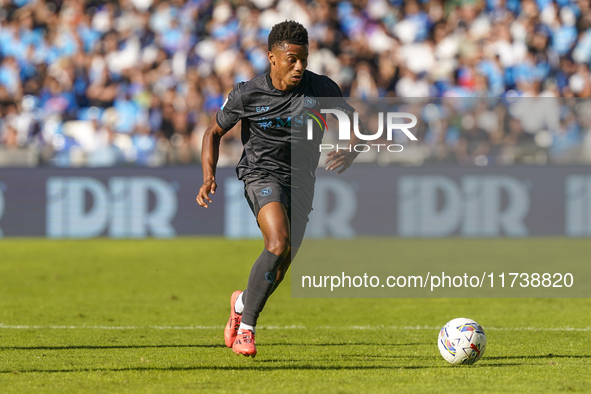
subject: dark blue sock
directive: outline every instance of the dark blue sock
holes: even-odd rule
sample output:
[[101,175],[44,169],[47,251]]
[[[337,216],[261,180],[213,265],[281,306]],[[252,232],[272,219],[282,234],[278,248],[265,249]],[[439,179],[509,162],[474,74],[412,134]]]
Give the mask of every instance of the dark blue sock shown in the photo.
[[276,279],[277,271],[283,260],[283,258],[274,254],[265,248],[254,264],[251,270],[248,282],[248,286],[243,295],[244,309],[242,315],[242,323],[255,327],[260,313],[263,309],[269,296],[274,286]]

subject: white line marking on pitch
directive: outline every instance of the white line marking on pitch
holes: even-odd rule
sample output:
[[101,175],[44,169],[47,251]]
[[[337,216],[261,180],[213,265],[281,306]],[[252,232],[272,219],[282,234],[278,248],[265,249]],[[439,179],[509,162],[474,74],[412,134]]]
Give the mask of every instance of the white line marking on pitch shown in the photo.
[[[102,330],[140,330],[144,329],[165,330],[214,330],[223,329],[224,326],[95,326],[88,325],[78,326],[56,325],[45,326],[35,325],[6,325],[0,323],[0,329],[12,329],[23,330],[38,329],[75,330],[79,329]],[[308,327],[300,325],[292,325],[290,326],[259,326],[258,329],[271,330],[310,329],[323,329],[370,330],[439,330],[441,327],[417,326],[340,326],[336,327],[328,326]],[[558,327],[554,328],[534,327],[485,327],[486,330],[503,331],[575,331],[586,332],[591,331],[591,327],[584,327],[580,328],[574,327]]]

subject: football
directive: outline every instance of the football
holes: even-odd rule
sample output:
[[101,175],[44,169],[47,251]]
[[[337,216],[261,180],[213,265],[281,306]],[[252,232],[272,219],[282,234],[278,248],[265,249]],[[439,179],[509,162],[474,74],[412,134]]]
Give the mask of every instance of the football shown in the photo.
[[440,352],[444,359],[453,365],[466,365],[473,364],[481,358],[485,351],[487,343],[487,339],[484,330],[478,323],[473,320],[465,318],[457,318],[450,321],[442,327],[439,333],[438,340],[438,347]]

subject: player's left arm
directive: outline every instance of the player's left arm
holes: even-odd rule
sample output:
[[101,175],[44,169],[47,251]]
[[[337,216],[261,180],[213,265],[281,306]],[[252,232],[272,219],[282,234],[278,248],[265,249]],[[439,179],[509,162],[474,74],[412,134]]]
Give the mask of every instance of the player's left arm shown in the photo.
[[[352,136],[349,144],[348,149],[340,149],[328,153],[327,158],[325,162],[326,170],[331,171],[338,169],[337,174],[340,174],[347,170],[352,164],[359,154],[354,148],[357,144],[361,143],[361,141],[353,131],[350,136]],[[362,122],[359,120],[359,126],[362,133],[365,133],[365,128]],[[349,117],[351,126],[353,124],[353,116],[352,113]]]
[[[332,171],[337,170],[337,174],[341,174],[350,167],[359,153],[355,151],[354,147],[362,141],[353,133],[351,133],[352,137],[347,149],[339,149],[328,153],[328,157],[325,162],[326,170]],[[334,98],[333,105],[348,114],[349,122],[352,128],[354,124],[354,108],[349,105],[344,98],[340,87],[333,81],[329,78],[325,76],[323,90],[326,94],[326,97],[330,97]],[[365,134],[365,128],[361,121],[359,123],[359,127],[362,134]]]

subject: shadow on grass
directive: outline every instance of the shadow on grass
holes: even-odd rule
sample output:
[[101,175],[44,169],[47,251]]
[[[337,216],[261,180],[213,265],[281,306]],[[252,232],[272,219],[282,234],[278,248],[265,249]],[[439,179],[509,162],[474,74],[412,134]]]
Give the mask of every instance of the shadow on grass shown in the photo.
[[[205,366],[183,367],[151,367],[107,368],[91,368],[48,370],[39,369],[0,371],[1,374],[40,373],[67,373],[90,372],[131,372],[135,371],[139,372],[168,371],[198,371],[202,370],[221,371],[227,371],[248,370],[265,372],[270,371],[301,370],[331,371],[362,370],[414,370],[431,369],[454,368],[448,365],[424,366],[385,366],[381,365],[371,366],[347,366],[305,365],[282,365],[274,366],[250,365],[248,366]],[[480,368],[489,368],[517,366],[521,366],[524,364],[516,363],[506,363],[504,364],[493,364],[481,365]],[[251,361],[257,365],[259,361]],[[294,359],[287,362],[297,362]],[[279,362],[286,363],[285,359]]]
[[542,359],[565,358],[575,358],[586,359],[591,358],[591,355],[566,355],[550,354],[545,355],[539,355],[517,356],[508,356],[490,357],[486,357],[487,360],[496,360],[517,359]]
[[102,346],[86,345],[60,346],[34,346],[30,347],[22,346],[0,347],[0,351],[3,350],[74,350],[78,349],[85,350],[97,350],[120,349],[163,348],[226,348],[225,344],[207,344],[203,345],[197,344],[192,345],[100,345]]
[[[169,345],[79,345],[57,346],[16,346],[0,347],[0,351],[5,350],[74,350],[78,349],[85,350],[125,349],[144,348],[226,348],[225,344],[204,344],[176,345],[173,344]],[[314,346],[318,347],[337,346],[380,346],[385,347],[429,345],[425,343],[386,344],[370,343],[345,343],[315,343],[311,344],[307,343],[276,343],[264,344],[261,346]]]
[[279,343],[265,343],[260,346],[307,346],[305,347],[314,346],[322,347],[331,346],[371,346],[390,347],[407,346],[411,346],[432,345],[432,343],[400,343],[396,344],[388,343],[352,343],[348,342],[336,343]]

